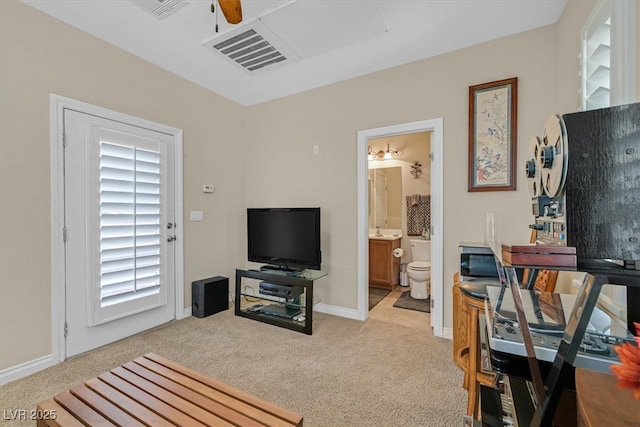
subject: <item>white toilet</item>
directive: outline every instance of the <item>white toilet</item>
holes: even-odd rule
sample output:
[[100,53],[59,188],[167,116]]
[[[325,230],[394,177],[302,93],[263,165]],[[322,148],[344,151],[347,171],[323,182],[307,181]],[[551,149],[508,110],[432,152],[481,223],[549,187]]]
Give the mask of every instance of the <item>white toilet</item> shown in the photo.
[[412,260],[407,267],[407,274],[409,278],[410,290],[410,296],[416,299],[425,299],[429,298],[431,265],[430,261],[431,257],[431,240],[411,239],[410,241]]

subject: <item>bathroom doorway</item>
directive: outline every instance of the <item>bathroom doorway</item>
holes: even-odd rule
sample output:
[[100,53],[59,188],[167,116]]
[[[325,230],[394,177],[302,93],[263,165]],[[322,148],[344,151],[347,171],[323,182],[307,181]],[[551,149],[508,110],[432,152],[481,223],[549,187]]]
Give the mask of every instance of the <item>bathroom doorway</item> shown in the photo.
[[[442,178],[443,174],[442,119],[429,120],[367,130],[358,132],[358,315],[361,320],[368,318],[369,269],[368,245],[369,229],[383,224],[375,213],[379,207],[374,205],[375,197],[370,186],[370,170],[398,167],[402,168],[402,196],[400,200],[405,200],[407,195],[420,194],[431,195],[431,209],[429,233],[432,240],[431,271],[431,325],[434,335],[442,336],[443,253]],[[400,201],[400,205],[389,210],[396,213],[399,218],[395,227],[388,226],[383,228],[402,230],[402,247],[404,251],[403,262],[411,260],[409,238],[415,238],[415,230],[408,230],[406,212]],[[387,223],[391,224],[391,218],[387,218]]]

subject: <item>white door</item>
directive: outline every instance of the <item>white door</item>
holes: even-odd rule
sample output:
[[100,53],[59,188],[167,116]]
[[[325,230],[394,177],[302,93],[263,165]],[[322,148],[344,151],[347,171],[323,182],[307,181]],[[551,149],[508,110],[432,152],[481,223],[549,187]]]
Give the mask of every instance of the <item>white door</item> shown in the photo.
[[175,318],[175,251],[173,241],[175,237],[174,179],[173,136],[129,124],[66,109],[64,113],[65,147],[64,151],[65,279],[65,314],[66,358],[84,352],[167,322]]
[[443,132],[443,118],[432,119],[366,130],[358,131],[358,180],[357,184],[358,190],[358,319],[366,321],[368,314],[368,255],[368,206],[367,202],[368,154],[369,140],[383,138],[417,132],[431,132],[432,161],[431,166],[431,242],[432,246],[431,261],[431,324],[435,336],[452,338],[451,330],[443,331],[443,300],[445,285],[443,274],[443,247],[444,235],[443,202],[444,192],[443,167],[444,163],[443,158],[444,145]]

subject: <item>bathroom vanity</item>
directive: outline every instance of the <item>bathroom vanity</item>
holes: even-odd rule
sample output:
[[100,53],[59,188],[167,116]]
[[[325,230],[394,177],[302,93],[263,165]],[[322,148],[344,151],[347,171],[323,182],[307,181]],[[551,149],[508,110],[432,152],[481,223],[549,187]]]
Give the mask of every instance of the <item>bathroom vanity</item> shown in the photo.
[[394,257],[393,250],[401,247],[401,236],[387,235],[380,236],[370,235],[369,238],[369,286],[373,287],[393,290],[399,284],[400,262],[400,258]]

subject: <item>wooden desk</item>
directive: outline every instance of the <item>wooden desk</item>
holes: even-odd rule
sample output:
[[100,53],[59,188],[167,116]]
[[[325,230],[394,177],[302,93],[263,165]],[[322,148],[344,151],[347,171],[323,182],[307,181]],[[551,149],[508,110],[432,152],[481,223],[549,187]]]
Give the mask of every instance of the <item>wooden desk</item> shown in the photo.
[[52,426],[104,426],[121,425],[129,427],[140,426],[269,426],[287,427],[303,425],[303,417],[266,401],[246,393],[157,355],[150,353],[134,360],[38,404],[38,413],[49,419],[38,420],[37,427]]
[[607,426],[624,427],[637,427],[640,423],[640,401],[633,398],[632,390],[616,387],[617,380],[616,376],[582,368],[576,368],[575,374],[578,426],[591,427]]

